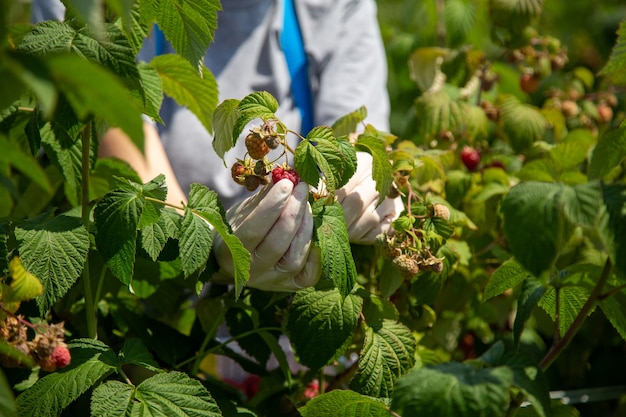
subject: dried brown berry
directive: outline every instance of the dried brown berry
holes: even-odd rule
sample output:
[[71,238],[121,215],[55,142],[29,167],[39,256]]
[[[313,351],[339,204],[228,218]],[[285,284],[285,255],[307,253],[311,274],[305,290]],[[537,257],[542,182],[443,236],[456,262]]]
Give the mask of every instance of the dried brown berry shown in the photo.
[[240,162],[235,162],[231,168],[231,175],[234,181],[240,185],[244,185],[245,183],[245,179],[248,173],[248,170],[244,164]]
[[270,149],[276,149],[280,144],[281,143],[280,138],[278,135],[272,135],[267,137],[266,136],[265,142]]
[[258,188],[261,183],[260,178],[254,175],[250,175],[245,178],[245,186],[248,191],[254,191]]
[[253,131],[245,138],[245,145],[250,156],[252,158],[256,160],[262,159],[263,157],[269,153],[270,149],[265,141],[262,136],[258,133]]

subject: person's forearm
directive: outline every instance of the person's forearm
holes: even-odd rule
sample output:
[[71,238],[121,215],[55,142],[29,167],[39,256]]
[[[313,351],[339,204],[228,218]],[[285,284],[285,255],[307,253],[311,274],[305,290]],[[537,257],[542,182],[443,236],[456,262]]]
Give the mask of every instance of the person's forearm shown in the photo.
[[187,202],[186,197],[175,176],[172,168],[155,128],[149,124],[144,123],[144,154],[140,151],[123,131],[117,128],[109,129],[100,142],[99,151],[99,157],[115,157],[125,161],[135,170],[143,182],[148,182],[160,174],[165,175],[168,192],[167,195],[167,202],[173,204],[180,205],[181,202]]

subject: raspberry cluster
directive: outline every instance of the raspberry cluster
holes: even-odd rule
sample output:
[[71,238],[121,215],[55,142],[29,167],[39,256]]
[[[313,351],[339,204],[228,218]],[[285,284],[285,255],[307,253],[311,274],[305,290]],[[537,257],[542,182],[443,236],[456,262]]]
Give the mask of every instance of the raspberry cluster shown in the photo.
[[276,131],[275,124],[271,121],[266,121],[263,125],[253,128],[245,139],[245,143],[247,154],[243,159],[238,159],[231,168],[231,176],[236,183],[243,186],[249,191],[255,191],[259,186],[269,184],[271,175],[271,180],[275,183],[285,178],[290,179],[296,186],[299,181],[299,177],[295,170],[285,163],[281,166],[275,166],[274,161],[269,161],[267,156],[271,150],[276,149],[281,145],[286,146],[284,139],[284,134],[280,134]]
[[[4,341],[30,359],[44,371],[51,372],[69,365],[71,361],[71,354],[64,341],[64,323],[54,324],[43,323],[34,325],[27,321],[21,316],[8,315],[0,324],[0,340]],[[31,365],[16,355],[7,352],[0,355],[0,365],[7,368],[26,367]],[[34,331],[35,335],[29,340],[29,329]]]
[[443,268],[443,264],[442,259],[435,257],[432,253],[427,237],[428,233],[420,228],[428,217],[436,217],[448,221],[450,217],[450,211],[446,205],[435,203],[430,206],[429,212],[425,215],[417,218],[418,228],[413,228],[409,231],[395,230],[387,234],[381,234],[377,236],[375,243],[384,259],[391,260],[393,265],[405,279],[411,280],[421,271],[427,271],[442,272]]

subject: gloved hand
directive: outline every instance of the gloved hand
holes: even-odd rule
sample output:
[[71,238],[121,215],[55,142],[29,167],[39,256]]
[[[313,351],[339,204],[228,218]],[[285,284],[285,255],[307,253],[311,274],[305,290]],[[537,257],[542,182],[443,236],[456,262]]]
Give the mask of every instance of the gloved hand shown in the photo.
[[400,197],[392,199],[386,197],[377,208],[379,195],[375,187],[375,182],[372,176],[372,167],[373,157],[367,152],[357,152],[357,169],[355,173],[345,186],[337,191],[337,198],[343,209],[348,231],[350,242],[360,244],[373,244],[377,235],[388,230],[393,222],[404,208]]
[[[275,184],[266,186],[258,193],[233,206],[227,211],[226,216],[233,229],[234,233],[251,253],[250,279],[247,286],[264,290],[292,292],[316,284],[321,274],[320,250],[311,244],[313,229],[313,220],[308,199],[308,186],[301,181],[295,188],[290,180],[284,179]],[[222,270],[219,274],[233,276],[233,268],[232,257],[228,248],[218,234],[213,244],[216,258]]]

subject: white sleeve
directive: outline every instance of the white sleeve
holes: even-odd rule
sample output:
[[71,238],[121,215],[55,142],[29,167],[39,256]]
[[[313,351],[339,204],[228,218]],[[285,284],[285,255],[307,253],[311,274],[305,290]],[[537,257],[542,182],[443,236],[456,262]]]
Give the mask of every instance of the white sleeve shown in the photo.
[[[313,58],[313,78],[317,77],[313,90],[315,105],[315,123],[328,125],[340,117],[364,105],[367,109],[368,114],[366,122],[381,130],[389,131],[389,98],[387,88],[387,64],[386,55],[378,21],[376,4],[374,0],[333,0],[326,2],[326,13],[319,13],[320,9],[310,6],[308,12],[312,19],[312,26],[304,28],[308,39],[305,39],[306,49],[313,48],[309,53]],[[312,2],[308,4],[319,4],[324,2]]]
[[31,22],[35,23],[40,22],[46,20],[63,20],[65,15],[65,8],[60,0],[33,0],[31,6]]

